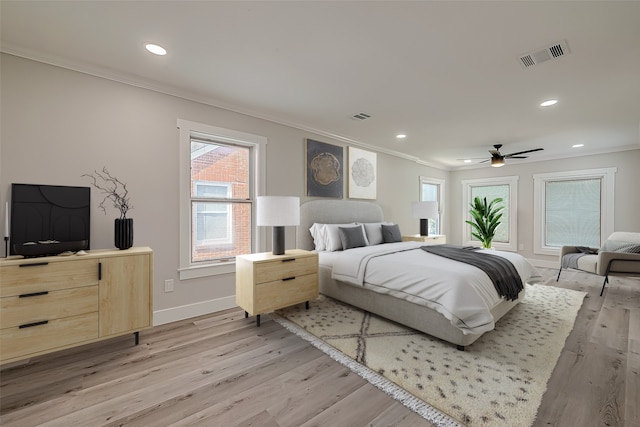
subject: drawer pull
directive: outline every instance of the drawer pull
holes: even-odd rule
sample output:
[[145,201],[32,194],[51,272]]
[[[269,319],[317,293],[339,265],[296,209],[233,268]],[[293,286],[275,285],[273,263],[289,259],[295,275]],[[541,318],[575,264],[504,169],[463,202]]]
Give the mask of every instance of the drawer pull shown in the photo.
[[294,276],[294,277],[283,278],[282,281],[286,281],[293,280],[297,277]]
[[33,293],[23,294],[19,295],[19,298],[25,298],[38,296],[45,295],[46,295],[50,292],[46,291],[41,291],[43,292],[37,292]]
[[48,262],[41,262],[39,263],[34,263],[24,264],[20,264],[19,267],[28,267],[43,266],[48,265]]
[[19,326],[20,329],[37,326],[41,325],[48,324],[48,320],[43,320],[45,321],[33,322],[35,323],[24,324]]
[[297,259],[295,258],[290,258],[288,259],[283,259],[282,262],[289,262],[294,261]]

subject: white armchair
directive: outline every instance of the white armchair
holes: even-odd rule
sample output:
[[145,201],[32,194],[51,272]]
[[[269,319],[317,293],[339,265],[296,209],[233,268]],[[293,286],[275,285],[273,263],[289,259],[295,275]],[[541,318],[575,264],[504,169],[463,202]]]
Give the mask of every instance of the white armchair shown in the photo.
[[605,287],[608,282],[609,275],[632,276],[640,276],[640,233],[630,232],[613,232],[600,248],[589,248],[574,246],[563,246],[560,255],[560,266],[557,281],[563,268],[571,268],[599,275],[605,277],[600,295],[602,296]]

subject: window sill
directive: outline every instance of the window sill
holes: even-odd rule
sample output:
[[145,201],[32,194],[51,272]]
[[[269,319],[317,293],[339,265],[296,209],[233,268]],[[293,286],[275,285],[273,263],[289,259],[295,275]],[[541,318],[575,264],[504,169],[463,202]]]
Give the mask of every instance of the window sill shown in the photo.
[[235,274],[235,260],[215,264],[211,264],[199,266],[192,266],[178,269],[180,280],[186,280],[205,277],[228,274]]

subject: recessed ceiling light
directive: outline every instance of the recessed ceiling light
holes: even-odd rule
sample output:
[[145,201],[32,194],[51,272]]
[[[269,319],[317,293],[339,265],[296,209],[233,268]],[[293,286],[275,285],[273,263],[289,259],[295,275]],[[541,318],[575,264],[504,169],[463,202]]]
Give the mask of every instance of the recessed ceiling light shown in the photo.
[[584,146],[584,144],[576,144],[572,145],[572,148],[579,148]]
[[402,139],[406,138],[407,135],[405,134],[400,134],[396,135],[397,140],[398,139]]
[[556,99],[549,99],[551,100],[547,100],[541,103],[540,106],[545,107],[551,106],[556,104],[559,101]]
[[145,46],[148,51],[156,55],[157,55],[161,56],[166,55],[167,51],[162,47],[158,45],[152,44],[146,44]]
[[473,161],[469,159],[465,159],[464,162],[465,163],[470,163]]

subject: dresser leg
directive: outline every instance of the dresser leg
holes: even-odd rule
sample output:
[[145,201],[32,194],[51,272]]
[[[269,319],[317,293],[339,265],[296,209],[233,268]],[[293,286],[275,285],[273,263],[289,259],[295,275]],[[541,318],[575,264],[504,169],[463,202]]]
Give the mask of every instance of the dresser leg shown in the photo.
[[134,341],[136,346],[139,345],[139,332],[134,332]]
[[260,315],[259,313],[256,317],[256,326],[259,327],[260,325]]

